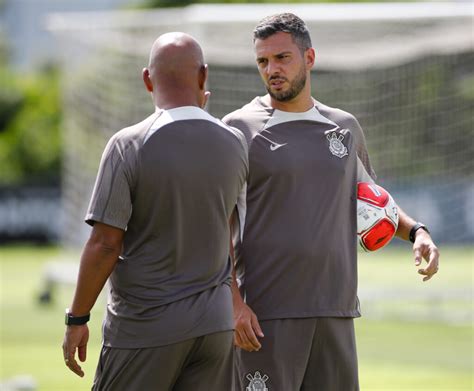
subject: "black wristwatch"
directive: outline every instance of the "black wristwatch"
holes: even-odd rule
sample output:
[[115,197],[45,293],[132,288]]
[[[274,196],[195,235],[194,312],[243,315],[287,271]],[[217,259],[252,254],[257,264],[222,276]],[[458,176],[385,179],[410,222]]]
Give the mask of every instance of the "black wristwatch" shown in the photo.
[[410,242],[414,243],[415,241],[416,232],[420,229],[421,229],[425,230],[429,235],[430,233],[430,232],[426,226],[420,222],[417,222],[411,229],[409,234],[409,238]]
[[65,324],[69,326],[70,325],[83,325],[87,323],[90,319],[90,314],[83,316],[73,316],[68,308],[66,308],[65,315]]

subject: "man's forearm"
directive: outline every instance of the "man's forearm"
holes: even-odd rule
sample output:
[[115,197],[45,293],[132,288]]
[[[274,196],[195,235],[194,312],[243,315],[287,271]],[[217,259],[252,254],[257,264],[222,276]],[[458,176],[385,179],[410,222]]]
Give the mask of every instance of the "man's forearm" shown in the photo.
[[98,296],[114,268],[120,254],[121,249],[118,244],[111,245],[97,237],[92,235],[85,246],[81,258],[81,262],[76,289],[70,311],[74,316],[80,316],[89,314]]
[[416,221],[405,213],[399,206],[398,208],[399,218],[399,222],[398,227],[396,232],[396,236],[404,240],[409,240],[409,235],[412,228],[416,223]]
[[232,293],[233,303],[234,307],[244,303],[242,296],[239,289],[236,276],[235,269],[234,269],[232,273],[232,283],[231,287]]
[[232,237],[232,232],[236,217],[236,212],[235,208],[229,220],[230,235],[229,244],[229,255],[231,260],[232,266],[232,283],[231,287],[233,300],[234,309],[238,305],[243,303],[243,302],[237,282],[236,271],[235,267],[236,265],[235,255],[233,242]]
[[234,250],[233,252],[232,240],[231,243],[231,247],[230,254],[232,265],[232,281],[231,288],[233,300],[233,304],[234,308],[241,304],[244,302],[239,289],[237,281],[235,265]]

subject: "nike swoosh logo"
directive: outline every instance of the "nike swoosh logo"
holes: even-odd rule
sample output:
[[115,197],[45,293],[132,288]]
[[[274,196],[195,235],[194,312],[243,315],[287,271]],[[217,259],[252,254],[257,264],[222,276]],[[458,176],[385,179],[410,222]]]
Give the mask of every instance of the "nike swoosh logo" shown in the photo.
[[270,143],[270,150],[273,151],[274,151],[286,145],[287,145],[287,143],[281,144],[275,142],[259,133],[256,136],[262,137],[264,139],[268,142]]
[[279,144],[274,143],[270,144],[270,150],[273,151],[274,151],[286,145],[287,145],[287,143],[283,144]]

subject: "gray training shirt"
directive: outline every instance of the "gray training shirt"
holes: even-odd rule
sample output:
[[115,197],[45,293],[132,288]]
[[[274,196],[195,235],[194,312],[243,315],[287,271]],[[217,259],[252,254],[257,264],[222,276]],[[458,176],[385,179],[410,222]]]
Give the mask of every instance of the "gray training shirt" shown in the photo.
[[266,105],[258,97],[244,107],[226,116],[223,121],[244,131],[249,147],[249,176],[246,191],[239,203],[240,242],[236,247],[238,273],[247,304],[253,309],[260,320],[289,318],[324,317],[359,317],[357,289],[356,185],[358,180],[372,180],[367,172],[374,175],[369,162],[363,134],[355,118],[345,112],[315,103],[315,107],[304,113],[292,113],[276,110]]
[[140,123],[116,133],[108,143],[103,154],[95,186],[86,219],[88,223],[100,222],[126,230],[123,251],[110,278],[111,293],[104,325],[104,345],[117,348],[139,348],[160,346],[207,334],[233,329],[232,301],[230,288],[231,268],[229,261],[229,219],[248,174],[247,144],[242,133],[226,125],[199,108],[187,106],[168,110],[160,110]]

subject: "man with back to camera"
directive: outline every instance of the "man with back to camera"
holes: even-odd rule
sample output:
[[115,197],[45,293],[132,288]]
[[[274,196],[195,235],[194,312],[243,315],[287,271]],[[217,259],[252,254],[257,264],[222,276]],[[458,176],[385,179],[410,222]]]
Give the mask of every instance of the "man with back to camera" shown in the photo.
[[86,221],[94,227],[82,254],[79,276],[72,304],[66,315],[67,327],[63,344],[64,360],[69,369],[80,376],[85,375],[75,358],[76,351],[80,361],[85,361],[89,333],[87,323],[90,311],[109,275],[111,290],[103,331],[103,344],[92,390],[172,390],[177,391],[218,389],[233,390],[233,323],[231,281],[232,264],[229,260],[229,220],[248,173],[247,147],[244,135],[219,121],[203,110],[209,93],[204,90],[208,72],[200,46],[191,36],[181,33],[168,33],[159,37],[152,46],[148,67],[143,70],[143,79],[156,107],[155,113],[139,123],[116,133],[109,141],[103,154]]
[[[310,72],[315,60],[315,54],[307,28],[302,20],[293,14],[286,13],[265,17],[254,30],[254,44],[258,68],[268,93],[226,116],[223,121],[244,131],[249,147],[249,179],[238,205],[236,245],[236,273],[240,281],[240,292],[235,277],[233,283],[234,315],[236,324],[235,344],[242,349],[237,349],[237,386],[240,391],[263,385],[272,391],[320,390],[325,391],[351,391],[359,389],[357,360],[353,318],[360,316],[357,292],[356,186],[358,181],[372,181],[375,176],[370,163],[363,132],[355,117],[343,111],[326,106],[311,97]],[[429,263],[417,271],[428,281],[438,270],[439,253],[425,226],[416,222],[401,210],[397,236],[412,240],[416,266],[420,266],[423,258]]]

